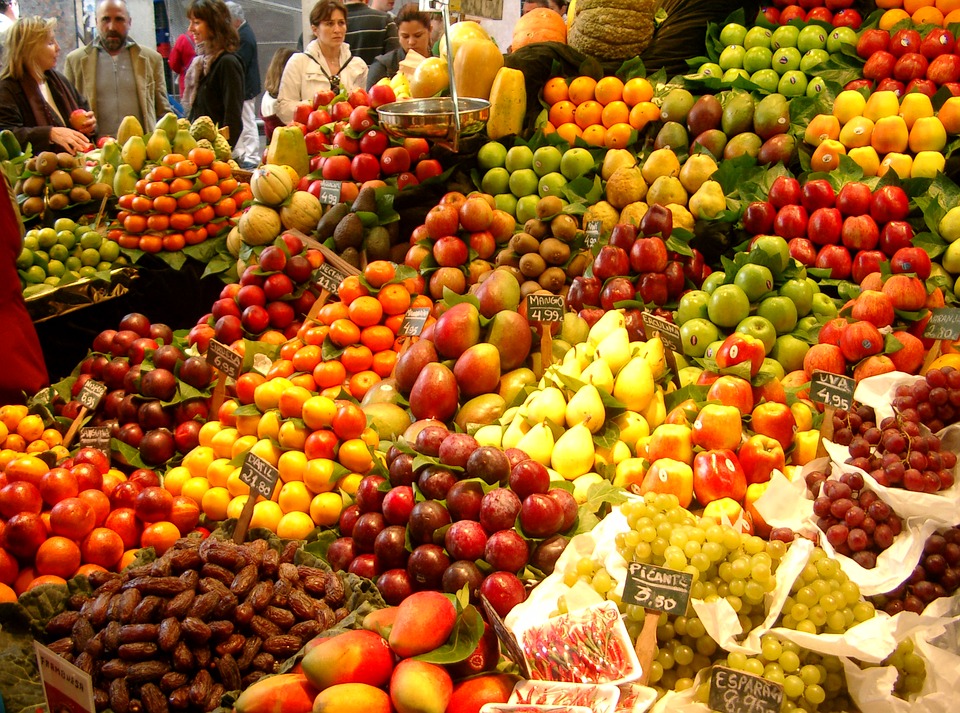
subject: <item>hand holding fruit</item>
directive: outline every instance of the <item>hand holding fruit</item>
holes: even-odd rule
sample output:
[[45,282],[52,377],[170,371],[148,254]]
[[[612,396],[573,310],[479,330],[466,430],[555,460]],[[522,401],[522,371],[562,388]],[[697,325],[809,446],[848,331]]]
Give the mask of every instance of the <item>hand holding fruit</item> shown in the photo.
[[89,136],[95,132],[97,124],[95,114],[91,111],[86,111],[82,109],[76,109],[69,115],[69,123],[72,128],[80,132]]
[[74,155],[81,151],[87,151],[92,145],[87,136],[77,130],[67,127],[54,126],[50,128],[50,142],[58,145],[71,154]]

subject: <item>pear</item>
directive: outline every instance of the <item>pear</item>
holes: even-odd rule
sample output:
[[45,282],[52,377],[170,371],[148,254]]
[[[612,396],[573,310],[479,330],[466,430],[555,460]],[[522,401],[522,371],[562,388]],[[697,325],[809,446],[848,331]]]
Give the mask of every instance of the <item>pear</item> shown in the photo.
[[501,443],[502,449],[516,448],[525,435],[531,428],[524,418],[515,418],[507,426],[503,432]]
[[567,405],[563,392],[553,386],[549,386],[538,392],[535,398],[528,405],[526,418],[531,425],[541,423],[547,419],[559,425],[564,424],[564,416]]
[[580,423],[585,423],[591,432],[595,433],[603,428],[606,416],[605,408],[597,388],[592,384],[586,384],[576,392],[567,405],[565,415],[566,426],[569,428]]
[[524,451],[532,459],[546,466],[551,465],[551,455],[554,451],[555,445],[553,434],[550,428],[544,423],[537,423],[526,433],[514,447]]
[[121,152],[121,158],[124,164],[131,166],[138,173],[142,170],[147,158],[146,148],[142,136],[132,136],[122,145]]
[[634,451],[639,439],[650,435],[650,428],[643,416],[633,411],[626,411],[615,417],[614,422],[620,432],[620,439],[624,442]]
[[666,411],[664,399],[664,392],[660,390],[656,390],[647,407],[640,412],[651,429],[655,429],[663,423],[666,418]]
[[587,343],[595,348],[604,338],[617,329],[625,329],[625,319],[623,310],[612,310],[604,313],[602,317],[591,327],[588,336]]
[[[623,403],[627,409],[642,413],[648,406],[653,398],[655,390],[655,384],[649,364],[643,357],[634,357],[621,370],[617,376],[612,393],[614,397]],[[651,424],[651,428],[656,427]]]
[[952,243],[960,239],[960,206],[954,206],[942,217],[938,225],[938,232],[948,243]]
[[707,154],[702,153],[690,156],[681,168],[679,175],[680,182],[688,193],[694,193],[700,188],[702,184],[708,180],[718,167],[713,158]]
[[566,353],[573,355],[570,359],[565,358],[561,363],[552,365],[550,368],[557,374],[579,380],[581,379],[582,370],[582,366],[580,362],[576,357],[575,350],[572,349]]
[[602,391],[609,393],[613,393],[614,383],[614,377],[609,367],[605,361],[601,360],[593,361],[582,373],[581,378],[585,383],[592,384]]
[[689,199],[689,210],[696,219],[711,219],[715,217],[722,211],[726,209],[726,199],[720,183],[707,179]]
[[651,372],[655,381],[659,380],[666,374],[667,368],[664,344],[660,338],[658,337],[643,342],[633,343],[640,346],[635,355],[642,355],[651,367]]
[[114,165],[105,163],[106,164],[101,165],[100,169],[97,175],[97,181],[111,186],[112,187],[114,183],[116,173],[116,169]]
[[651,185],[660,177],[675,177],[679,175],[681,168],[680,162],[673,150],[669,148],[662,148],[653,151],[644,162],[642,169],[642,175],[647,184]]
[[579,423],[563,433],[553,446],[550,463],[554,469],[567,480],[572,480],[591,471],[594,465],[595,451],[592,433],[584,423]]
[[609,149],[605,155],[601,170],[601,175],[604,180],[608,180],[619,167],[632,167],[636,165],[637,161],[636,157],[633,153],[626,149]]
[[114,195],[119,196],[134,193],[137,180],[139,180],[139,174],[133,167],[127,164],[121,164],[116,171],[113,183],[113,187]]
[[116,167],[120,165],[121,161],[121,145],[114,139],[107,139],[104,143],[100,150],[101,154],[101,164]]
[[488,447],[501,448],[503,435],[503,427],[494,424],[483,426],[473,434],[476,441],[482,447]]
[[561,338],[573,345],[586,341],[589,333],[589,324],[577,313],[573,311],[564,313],[564,318],[561,327]]
[[581,505],[586,503],[590,489],[595,485],[601,484],[607,482],[602,476],[594,472],[590,472],[577,478],[573,481],[574,489],[574,498],[577,503]]
[[617,465],[624,460],[631,457],[632,453],[628,445],[621,440],[617,440],[611,448],[596,448],[595,453],[594,468],[599,471],[602,467],[606,466]]
[[613,331],[598,344],[596,350],[596,358],[601,359],[607,363],[612,373],[616,375],[620,370],[630,359],[630,347],[629,336],[625,328]]

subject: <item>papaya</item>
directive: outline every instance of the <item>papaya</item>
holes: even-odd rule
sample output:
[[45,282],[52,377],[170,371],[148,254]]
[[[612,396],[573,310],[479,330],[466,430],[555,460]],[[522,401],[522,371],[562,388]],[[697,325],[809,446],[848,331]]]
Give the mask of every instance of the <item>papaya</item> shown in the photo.
[[257,681],[244,690],[236,700],[234,706],[236,713],[311,713],[318,692],[307,680],[304,676],[297,674],[280,674]]
[[101,160],[101,165],[110,165],[115,168],[122,163],[120,144],[114,139],[107,139],[104,143],[100,150]]
[[503,65],[503,56],[494,42],[480,39],[472,39],[464,42],[456,54],[454,64],[454,74],[456,81],[456,87],[459,97],[471,97],[483,99],[489,99],[493,83],[499,70]]
[[267,159],[265,163],[287,165],[294,169],[299,177],[303,177],[309,173],[309,158],[303,133],[297,127],[278,127],[273,134],[267,152]]
[[144,135],[144,130],[138,118],[127,115],[121,122],[117,130],[117,142],[122,146],[132,137],[138,137],[142,138]]
[[0,144],[2,144],[7,153],[8,157],[11,159],[17,158],[23,154],[22,149],[15,135],[8,129],[0,131]]
[[508,135],[521,133],[526,110],[526,89],[524,75],[520,70],[505,67],[501,67],[496,74],[490,94],[490,112],[487,124],[487,134],[490,139],[495,140]]

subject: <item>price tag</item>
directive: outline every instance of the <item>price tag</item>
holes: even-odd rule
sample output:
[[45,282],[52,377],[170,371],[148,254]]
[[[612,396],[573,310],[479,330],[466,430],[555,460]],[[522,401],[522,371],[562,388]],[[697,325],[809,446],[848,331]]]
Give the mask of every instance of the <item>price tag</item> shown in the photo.
[[585,246],[589,249],[595,246],[599,240],[601,236],[602,221],[598,220],[592,220],[587,222],[585,229]]
[[683,344],[680,329],[677,325],[665,319],[647,312],[642,312],[641,317],[647,338],[649,339],[658,334],[665,345],[673,351],[682,354],[683,352]]
[[89,379],[84,384],[78,396],[78,400],[81,405],[89,410],[95,410],[103,397],[108,391],[106,384]]
[[341,182],[332,180],[322,180],[319,198],[319,203],[326,205],[336,205],[340,202],[341,188]]
[[430,313],[430,309],[426,307],[410,308],[406,313],[398,334],[399,337],[414,337],[420,335],[428,318]]
[[688,573],[647,564],[633,562],[629,564],[622,598],[624,602],[632,603],[648,609],[664,612],[675,615],[685,615],[692,585],[692,575]]
[[714,665],[711,676],[708,708],[721,713],[779,713],[783,700],[783,687],[779,684],[745,672]]
[[215,340],[211,340],[208,347],[205,357],[208,363],[219,371],[236,380],[240,376],[242,368],[243,357],[225,345]]
[[80,429],[80,443],[82,447],[90,447],[95,448],[103,452],[109,457],[111,450],[110,444],[111,440],[111,427],[103,426],[98,427],[85,427]]
[[340,284],[346,276],[330,263],[324,262],[318,268],[316,274],[316,282],[324,289],[331,293],[336,294]]
[[487,620],[499,638],[507,656],[517,665],[523,678],[528,679],[530,674],[523,649],[516,637],[509,629],[489,601],[486,596],[481,594],[479,598],[487,616]]
[[264,459],[250,452],[246,457],[239,476],[240,480],[249,486],[253,494],[260,495],[269,500],[272,496],[279,476],[279,471]]
[[562,322],[564,314],[564,300],[561,295],[541,294],[531,294],[527,296],[527,317],[529,322]]
[[822,371],[814,371],[811,380],[811,400],[837,409],[850,410],[856,382],[853,378]]
[[931,310],[931,316],[923,332],[923,337],[936,340],[955,341],[960,339],[960,309],[954,308],[938,308]]
[[90,675],[41,644],[34,641],[34,647],[48,711],[58,713],[93,713],[95,709],[92,679]]

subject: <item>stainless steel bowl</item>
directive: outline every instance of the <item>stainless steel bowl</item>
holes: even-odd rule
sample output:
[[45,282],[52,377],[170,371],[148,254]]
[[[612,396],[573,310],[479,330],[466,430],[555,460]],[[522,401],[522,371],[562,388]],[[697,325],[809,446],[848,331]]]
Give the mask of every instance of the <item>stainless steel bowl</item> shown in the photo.
[[[430,98],[407,100],[395,102],[377,107],[377,113],[381,126],[390,135],[399,138],[418,138],[439,139],[450,138],[454,135],[455,124],[452,99],[447,96]],[[459,137],[472,135],[482,130],[489,116],[490,105],[489,101],[473,98],[461,98],[458,102],[460,125]]]

